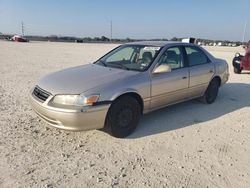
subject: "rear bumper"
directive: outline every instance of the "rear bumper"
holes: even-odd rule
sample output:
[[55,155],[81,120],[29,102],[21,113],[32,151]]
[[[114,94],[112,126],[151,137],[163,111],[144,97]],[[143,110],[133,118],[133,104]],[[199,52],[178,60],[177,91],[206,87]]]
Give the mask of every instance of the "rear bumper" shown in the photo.
[[104,127],[105,120],[110,104],[100,105],[96,106],[84,107],[80,109],[69,110],[67,109],[57,108],[53,108],[49,106],[48,107],[46,102],[42,103],[39,101],[31,94],[30,97],[30,103],[34,111],[38,114],[40,118],[47,122],[50,125],[57,128],[74,131],[88,130],[95,129],[99,129]]
[[230,74],[228,72],[224,74],[223,74],[221,78],[221,85],[224,85],[229,79]]
[[218,76],[220,77],[221,81],[221,86],[225,84],[229,79],[230,75],[229,73],[229,69],[228,64],[227,66],[224,70],[220,72]]

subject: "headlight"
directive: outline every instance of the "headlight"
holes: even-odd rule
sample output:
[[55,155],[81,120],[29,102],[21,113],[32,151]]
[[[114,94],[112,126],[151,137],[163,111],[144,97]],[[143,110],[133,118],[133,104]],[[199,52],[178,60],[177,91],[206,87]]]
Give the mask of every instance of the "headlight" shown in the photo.
[[99,95],[83,96],[85,95],[57,95],[53,98],[52,103],[60,105],[78,106],[89,106],[98,101],[99,97]]

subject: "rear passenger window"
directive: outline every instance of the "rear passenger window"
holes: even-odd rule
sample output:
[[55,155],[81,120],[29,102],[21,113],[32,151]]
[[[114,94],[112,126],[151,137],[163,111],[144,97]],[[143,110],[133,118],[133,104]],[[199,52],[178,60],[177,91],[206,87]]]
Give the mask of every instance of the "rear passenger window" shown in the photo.
[[168,64],[173,70],[176,69],[182,68],[183,66],[182,54],[180,48],[178,47],[171,47],[167,49],[160,58],[159,63],[160,64]]
[[208,58],[203,51],[195,47],[185,47],[185,48],[187,55],[189,63],[189,66],[193,66],[198,65],[205,64],[209,62],[209,59]]

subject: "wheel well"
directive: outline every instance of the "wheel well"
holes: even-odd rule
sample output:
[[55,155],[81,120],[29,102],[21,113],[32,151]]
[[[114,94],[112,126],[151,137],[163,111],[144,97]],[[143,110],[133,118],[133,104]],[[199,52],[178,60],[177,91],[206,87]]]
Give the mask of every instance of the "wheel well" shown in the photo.
[[213,79],[217,80],[219,84],[220,87],[221,85],[221,78],[219,76],[215,76]]
[[130,96],[134,98],[138,101],[139,104],[141,109],[141,113],[143,113],[144,105],[143,101],[140,95],[136,93],[132,92],[128,92],[130,93],[125,93],[116,98],[115,101],[120,98],[124,96]]

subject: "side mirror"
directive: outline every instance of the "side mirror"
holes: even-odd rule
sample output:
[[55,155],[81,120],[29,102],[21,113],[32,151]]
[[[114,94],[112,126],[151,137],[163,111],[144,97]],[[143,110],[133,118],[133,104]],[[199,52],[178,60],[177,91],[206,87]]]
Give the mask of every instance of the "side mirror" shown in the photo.
[[171,67],[169,65],[165,64],[162,64],[160,65],[154,69],[153,74],[157,74],[171,72]]

